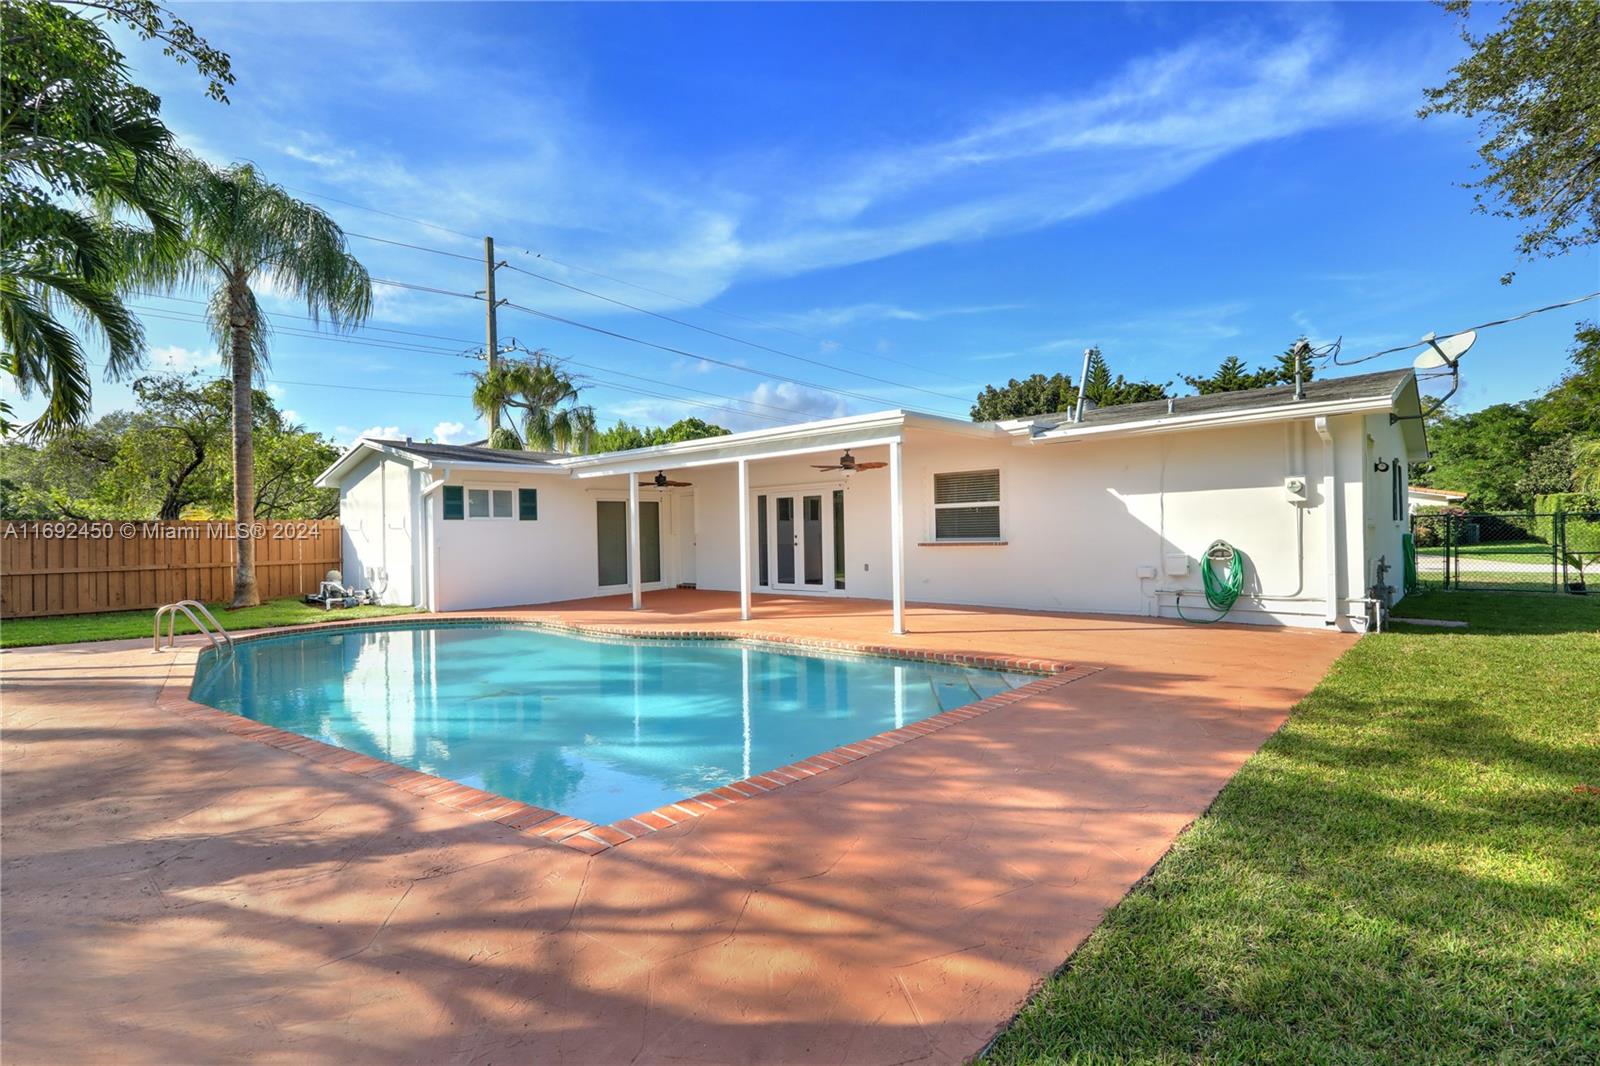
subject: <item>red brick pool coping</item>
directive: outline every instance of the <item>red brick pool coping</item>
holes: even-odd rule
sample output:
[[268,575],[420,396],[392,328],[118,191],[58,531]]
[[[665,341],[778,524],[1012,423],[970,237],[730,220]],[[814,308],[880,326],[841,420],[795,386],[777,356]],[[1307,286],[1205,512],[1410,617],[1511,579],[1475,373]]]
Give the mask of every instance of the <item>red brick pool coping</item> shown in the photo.
[[182,718],[198,722],[502,825],[517,832],[592,855],[727,806],[755,798],[981,716],[1018,701],[1047,693],[1101,670],[1057,661],[928,651],[846,641],[818,640],[782,634],[730,633],[724,630],[643,629],[578,625],[524,617],[473,614],[408,616],[386,619],[356,619],[256,631],[234,638],[239,643],[285,635],[334,629],[378,629],[492,624],[542,629],[587,636],[682,641],[721,641],[863,655],[1042,675],[1032,682],[914,722],[606,825],[600,825],[326,743],[195,702],[188,697],[202,648],[179,648],[161,691],[157,706]]

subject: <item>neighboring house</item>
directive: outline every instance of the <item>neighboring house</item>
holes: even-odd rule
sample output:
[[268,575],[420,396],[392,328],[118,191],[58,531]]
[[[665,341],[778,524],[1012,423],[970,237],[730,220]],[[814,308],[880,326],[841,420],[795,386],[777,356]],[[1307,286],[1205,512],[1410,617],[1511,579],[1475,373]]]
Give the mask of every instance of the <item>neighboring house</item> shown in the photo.
[[[318,484],[340,488],[346,580],[379,588],[384,601],[455,610],[575,599],[685,585],[740,592],[747,617],[752,592],[862,597],[891,601],[898,633],[905,601],[1172,617],[1181,594],[1184,612],[1208,619],[1199,566],[1210,543],[1226,539],[1247,558],[1245,589],[1229,620],[1363,630],[1380,559],[1390,566],[1385,583],[1396,586],[1407,519],[1405,465],[1427,457],[1415,375],[1397,371],[1308,383],[1299,401],[1288,386],[1090,410],[1080,422],[1064,414],[984,424],[896,409],[615,453],[573,456],[384,440],[361,440],[319,477]],[[857,468],[837,469],[848,451]]]
[[1412,485],[1407,488],[1408,514],[1415,514],[1421,507],[1461,506],[1468,493]]

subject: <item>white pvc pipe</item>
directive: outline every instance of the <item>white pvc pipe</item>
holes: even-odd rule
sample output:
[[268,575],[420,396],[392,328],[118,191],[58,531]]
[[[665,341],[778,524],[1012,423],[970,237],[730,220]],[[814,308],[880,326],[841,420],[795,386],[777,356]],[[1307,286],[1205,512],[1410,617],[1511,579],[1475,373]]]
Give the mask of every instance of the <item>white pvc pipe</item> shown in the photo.
[[1330,626],[1337,626],[1339,614],[1338,553],[1337,536],[1338,532],[1335,442],[1330,422],[1326,416],[1319,416],[1314,421],[1314,428],[1324,444],[1323,505],[1325,512],[1325,562],[1327,587],[1324,623]]

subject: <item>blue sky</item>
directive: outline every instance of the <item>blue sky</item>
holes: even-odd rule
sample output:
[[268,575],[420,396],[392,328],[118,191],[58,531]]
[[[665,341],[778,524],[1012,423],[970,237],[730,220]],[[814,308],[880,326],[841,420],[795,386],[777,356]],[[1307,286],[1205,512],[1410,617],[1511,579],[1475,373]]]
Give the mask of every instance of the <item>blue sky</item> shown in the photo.
[[[1511,224],[1471,213],[1472,125],[1415,116],[1422,85],[1438,83],[1462,47],[1449,18],[1431,5],[480,5],[190,5],[178,10],[233,58],[238,81],[227,107],[205,99],[199,78],[144,46],[128,46],[136,77],[162,94],[167,121],[193,149],[219,162],[245,158],[358,233],[474,256],[488,232],[510,263],[741,339],[711,336],[502,269],[499,294],[525,306],[732,364],[716,366],[506,309],[500,334],[573,360],[601,419],[661,423],[692,413],[737,429],[898,405],[963,415],[978,387],[1035,371],[1077,373],[1083,347],[1099,344],[1116,372],[1165,381],[1233,355],[1264,362],[1303,332],[1354,355],[1600,289],[1596,255],[1519,265]],[[431,335],[363,330],[340,341],[299,335],[309,323],[280,317],[270,377],[281,406],[346,444],[364,430],[466,441],[478,432],[459,352],[483,341],[481,303],[380,285],[372,326]],[[1559,377],[1579,307],[1485,333],[1467,363],[1462,407],[1528,397]],[[351,238],[375,276],[468,293],[482,287],[482,264]],[[190,303],[140,297],[155,367],[213,365],[216,357]],[[130,405],[125,387],[99,386],[98,410]],[[289,317],[305,311],[273,297],[267,306]],[[439,224],[431,228],[338,201]]]

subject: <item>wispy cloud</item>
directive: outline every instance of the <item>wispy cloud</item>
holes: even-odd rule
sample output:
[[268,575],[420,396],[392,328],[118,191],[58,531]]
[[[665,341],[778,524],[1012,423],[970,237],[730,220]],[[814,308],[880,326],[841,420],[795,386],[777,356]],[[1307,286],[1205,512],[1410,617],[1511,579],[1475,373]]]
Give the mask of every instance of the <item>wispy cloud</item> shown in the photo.
[[1025,305],[1014,303],[1002,303],[917,309],[886,303],[869,302],[840,307],[816,308],[800,312],[772,312],[757,316],[765,323],[800,332],[814,332],[839,328],[870,321],[927,322],[954,316],[976,316],[1021,310]]
[[[279,100],[275,143],[306,184],[402,215],[426,218],[469,234],[493,228],[513,262],[538,263],[541,271],[589,287],[610,284],[546,260],[518,259],[527,248],[594,265],[694,303],[709,301],[738,282],[855,264],[932,246],[1034,229],[1094,214],[1174,185],[1231,152],[1316,129],[1372,120],[1410,121],[1420,65],[1346,46],[1333,22],[1316,20],[1295,28],[1206,37],[1134,60],[1109,79],[1071,94],[1009,101],[942,137],[905,142],[888,131],[843,155],[804,151],[779,136],[736,157],[684,160],[629,145],[559,83],[492,79],[482,111],[447,116],[456,147],[423,158],[349,141],[340,130],[316,127],[317,98]],[[396,106],[411,98],[424,118],[445,122],[426,89],[453,77],[441,45],[423,53],[413,36],[376,27],[368,7],[361,16],[362,35],[380,34],[385,42],[382,72]],[[601,310],[581,296],[530,282],[543,308]],[[938,313],[883,304],[832,310],[848,319]],[[415,238],[415,227],[334,207],[377,233],[387,224]],[[326,72],[331,80],[374,76],[368,64]],[[653,308],[671,305],[670,300],[628,288],[627,298]],[[428,238],[470,254],[467,238],[433,231]],[[300,25],[276,47],[302,49]],[[532,119],[506,125],[509,113]]]

